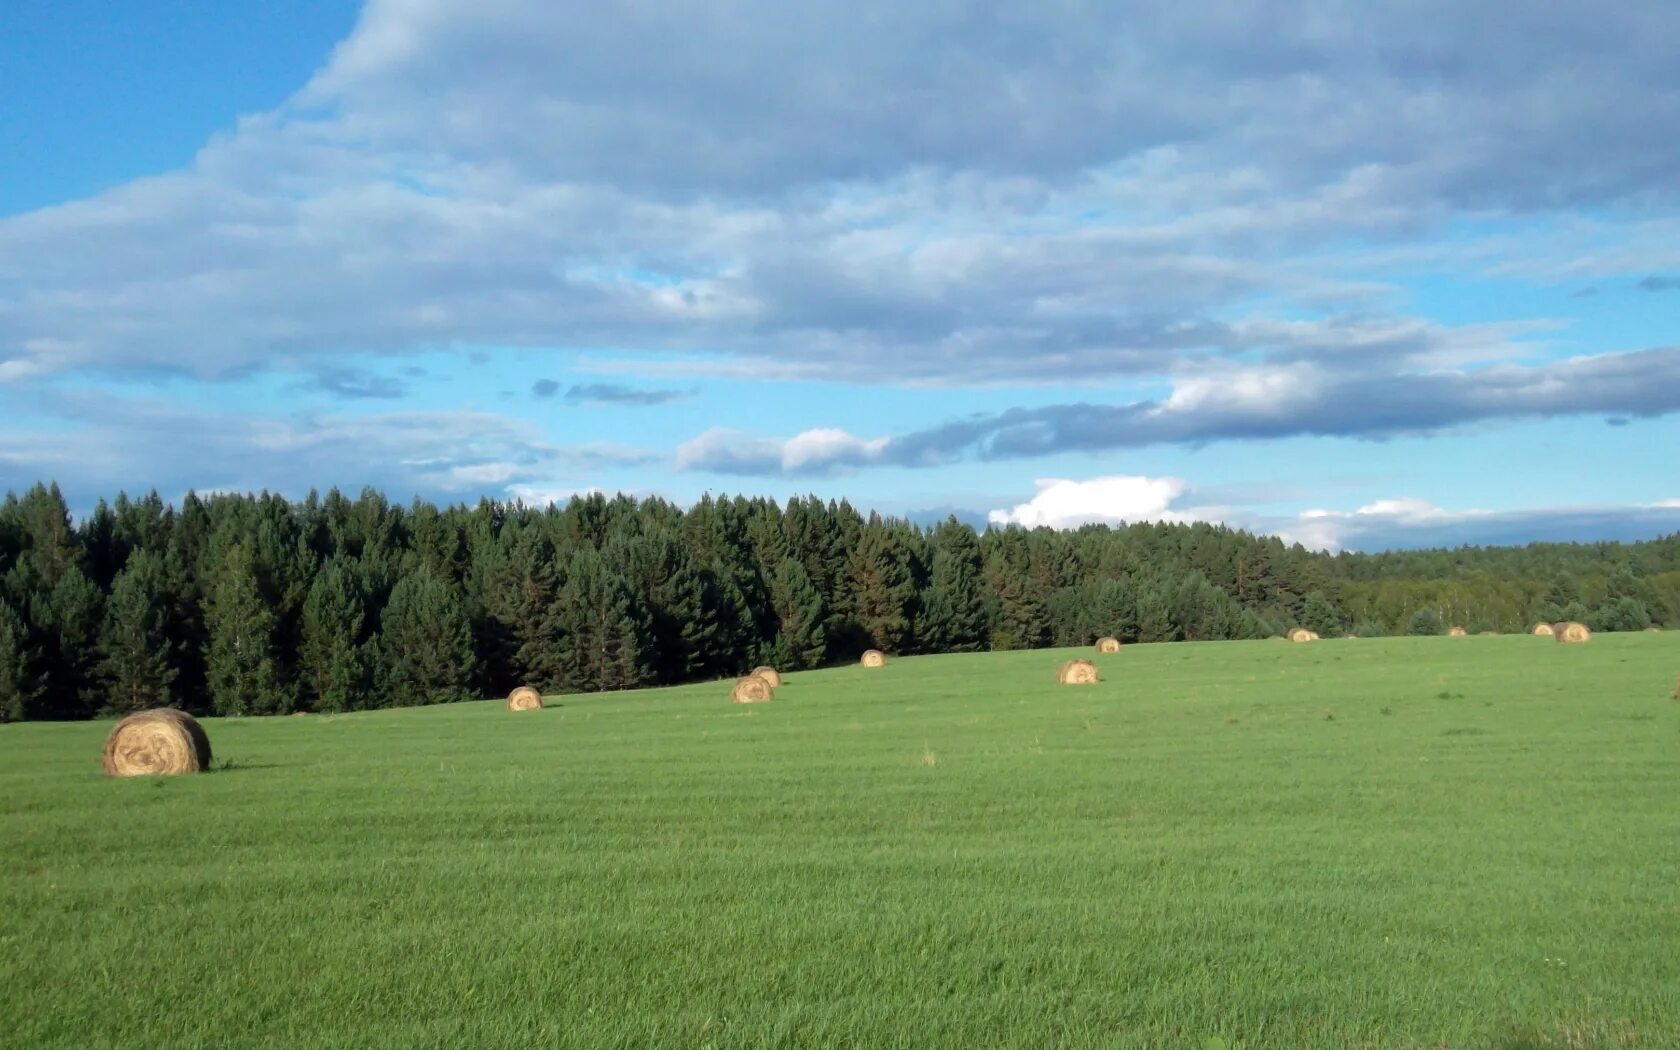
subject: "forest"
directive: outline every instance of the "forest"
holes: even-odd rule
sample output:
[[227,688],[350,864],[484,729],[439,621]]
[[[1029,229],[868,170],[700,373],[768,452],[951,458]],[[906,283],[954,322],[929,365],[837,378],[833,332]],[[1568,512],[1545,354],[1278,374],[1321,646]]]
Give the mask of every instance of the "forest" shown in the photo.
[[1680,534],[1641,543],[1563,544],[1331,555],[1221,526],[1146,523],[1070,530],[974,529],[953,519],[929,527],[859,511],[845,501],[707,496],[686,509],[664,500],[580,495],[565,506],[395,504],[371,489],[352,499],[335,490],[293,502],[278,494],[185,496],[179,505],[121,494],[75,519],[56,485],[37,485],[0,505],[0,720],[99,718],[161,705],[223,716],[343,711],[500,696],[522,683],[550,692],[614,690],[731,676],[761,662],[791,671],[853,660],[866,647],[907,654],[1076,646],[1111,633],[1126,642],[1267,638],[1299,625],[1327,636],[1523,631],[1538,620],[1579,619],[1598,631],[1640,630],[1680,616]]

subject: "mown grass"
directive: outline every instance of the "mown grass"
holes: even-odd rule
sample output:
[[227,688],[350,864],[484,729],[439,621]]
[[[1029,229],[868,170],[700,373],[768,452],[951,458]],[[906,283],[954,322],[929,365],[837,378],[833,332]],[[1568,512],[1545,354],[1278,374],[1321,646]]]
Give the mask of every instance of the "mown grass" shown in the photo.
[[1669,698],[1680,668],[1680,635],[1603,636],[1583,647],[1519,637],[1136,646],[1100,659],[1107,681],[1087,688],[1053,684],[1064,651],[936,657],[791,675],[771,705],[731,706],[726,682],[631,694],[566,697],[541,712],[512,715],[495,703],[306,718],[206,722],[219,768],[196,778],[110,781],[97,772],[105,724],[0,726],[0,1042],[14,1046],[1227,1047],[1680,1047],[1680,704]]

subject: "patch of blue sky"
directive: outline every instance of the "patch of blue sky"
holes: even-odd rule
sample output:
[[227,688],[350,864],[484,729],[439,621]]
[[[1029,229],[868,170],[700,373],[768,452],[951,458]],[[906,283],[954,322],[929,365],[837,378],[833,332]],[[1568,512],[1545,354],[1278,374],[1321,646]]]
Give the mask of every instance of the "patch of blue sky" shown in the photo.
[[137,177],[176,169],[214,133],[232,128],[239,116],[272,108],[303,86],[354,24],[360,0],[295,0],[274,4],[185,3],[180,0],[133,0],[115,5],[104,0],[59,0],[51,4],[8,3],[0,20],[0,60],[5,98],[0,107],[0,156],[7,158],[0,179],[0,215],[13,214],[85,197]]

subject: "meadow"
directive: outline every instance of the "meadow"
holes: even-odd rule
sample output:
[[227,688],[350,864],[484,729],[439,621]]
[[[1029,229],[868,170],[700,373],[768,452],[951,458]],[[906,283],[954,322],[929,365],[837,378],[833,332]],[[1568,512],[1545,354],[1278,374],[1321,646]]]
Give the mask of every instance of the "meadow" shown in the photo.
[[[209,774],[112,781],[98,772],[108,722],[0,725],[0,1044],[12,1046],[863,1047],[1677,1047],[1680,1031],[1680,633],[1604,635],[1581,647],[1518,636],[1141,645],[1103,656],[1069,650],[937,656],[790,675],[771,704],[730,705],[728,683],[550,698],[544,711],[509,713],[499,701],[327,716],[203,720],[216,752]],[[1057,687],[1055,669],[1069,655],[1094,655],[1106,680],[1090,687]]]

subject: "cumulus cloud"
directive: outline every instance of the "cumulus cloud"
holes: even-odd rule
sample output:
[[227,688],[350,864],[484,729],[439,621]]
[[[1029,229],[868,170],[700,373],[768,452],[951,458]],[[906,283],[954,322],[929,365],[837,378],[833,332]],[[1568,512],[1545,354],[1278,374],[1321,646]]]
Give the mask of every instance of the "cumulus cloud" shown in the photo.
[[1180,478],[1115,475],[1080,481],[1060,479],[1042,479],[1036,482],[1036,492],[1030,501],[1009,508],[989,511],[987,519],[990,524],[1066,529],[1092,523],[1118,524],[1124,522],[1184,520],[1184,516],[1172,510],[1173,505],[1188,489],[1187,483]]
[[713,428],[678,446],[676,457],[677,469],[741,475],[783,474],[798,475],[822,475],[847,467],[868,464],[879,460],[887,445],[886,438],[860,439],[840,429],[822,428],[808,430],[787,439],[754,437],[729,428]]

